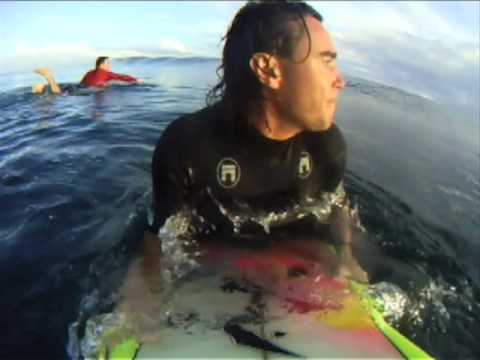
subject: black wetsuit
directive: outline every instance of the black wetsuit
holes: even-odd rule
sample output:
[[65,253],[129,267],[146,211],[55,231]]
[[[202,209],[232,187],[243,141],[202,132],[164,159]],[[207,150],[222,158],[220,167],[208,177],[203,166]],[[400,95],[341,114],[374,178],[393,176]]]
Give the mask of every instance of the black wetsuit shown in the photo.
[[[60,89],[62,95],[70,95],[74,94],[83,89],[87,88],[79,84],[67,83],[63,83],[65,84],[59,84]],[[44,93],[49,94],[54,94],[50,86],[46,86],[44,92]]]
[[[245,126],[239,129],[226,119],[220,106],[216,105],[182,117],[170,123],[159,140],[154,153],[152,167],[155,219],[152,230],[156,232],[169,216],[186,207],[194,211],[203,220],[198,222],[202,232],[226,234],[257,234],[271,231],[280,226],[287,227],[300,221],[311,223],[312,217],[306,209],[324,199],[325,194],[341,192],[346,158],[346,144],[340,131],[334,124],[329,130],[322,132],[303,132],[286,141],[277,141],[266,138],[253,127]],[[264,227],[265,223],[271,224],[269,228]],[[319,220],[318,211],[315,219]]]
[[73,93],[81,89],[85,88],[85,87],[79,84],[63,84],[61,87],[62,93]]

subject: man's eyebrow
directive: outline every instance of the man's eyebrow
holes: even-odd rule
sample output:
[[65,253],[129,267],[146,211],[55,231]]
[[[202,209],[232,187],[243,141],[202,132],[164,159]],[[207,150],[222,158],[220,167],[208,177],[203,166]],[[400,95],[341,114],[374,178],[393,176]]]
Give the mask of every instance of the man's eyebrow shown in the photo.
[[336,52],[328,51],[323,51],[318,54],[325,57],[332,57],[330,58],[335,59],[337,57],[337,53]]

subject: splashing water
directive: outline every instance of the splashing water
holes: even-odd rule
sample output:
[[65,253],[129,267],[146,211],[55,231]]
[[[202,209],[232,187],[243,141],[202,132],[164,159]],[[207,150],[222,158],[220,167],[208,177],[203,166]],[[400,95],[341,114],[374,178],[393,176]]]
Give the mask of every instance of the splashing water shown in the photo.
[[405,314],[411,302],[407,294],[396,285],[386,282],[382,282],[368,286],[368,294],[373,300],[376,307],[380,312],[388,323],[393,326],[398,326],[401,320]]
[[416,293],[415,300],[407,309],[405,316],[408,327],[413,334],[417,333],[420,329],[429,333],[439,333],[446,334],[449,328],[452,316],[450,309],[459,308],[463,308],[463,313],[470,318],[464,320],[473,320],[475,314],[480,308],[479,304],[475,300],[471,286],[465,281],[457,286],[450,285],[440,277],[436,279],[430,279],[428,283]]
[[67,349],[69,354],[72,359],[94,359],[98,358],[100,348],[107,342],[112,346],[126,340],[134,334],[134,329],[128,321],[126,315],[118,312],[96,315],[86,321],[84,337],[79,339],[77,335],[80,323],[76,322],[69,326],[69,341]]
[[197,241],[193,239],[191,227],[192,222],[191,219],[194,213],[184,211],[176,214],[168,218],[163,226],[159,231],[159,235],[161,239],[162,257],[162,273],[164,281],[168,284],[172,284],[192,271],[199,267],[197,259],[201,254],[197,249],[198,245]]
[[[192,225],[198,218],[198,214],[194,211],[184,210],[168,218],[159,232],[161,239],[162,255],[162,276],[165,283],[162,293],[162,305],[159,311],[155,325],[158,330],[159,322],[170,321],[175,318],[176,310],[172,295],[178,281],[194,271],[200,266],[198,258],[202,254],[195,239],[195,230]],[[68,352],[71,358],[78,359],[82,357],[89,358],[97,356],[100,349],[106,342],[109,346],[134,334],[138,336],[138,329],[136,328],[135,317],[128,316],[118,309],[114,312],[92,316],[86,321],[82,338],[79,334],[80,321],[75,322],[69,326],[69,335]],[[397,324],[405,313],[405,310],[409,303],[408,298],[396,285],[385,283],[370,286],[369,293],[381,307],[381,311],[390,323]],[[330,298],[328,292],[323,291],[308,293],[312,286],[298,281],[294,284],[286,284],[287,288],[281,288],[277,291],[298,308],[302,309],[303,303],[299,299],[307,299],[309,304],[315,304],[319,308],[333,308],[337,306],[335,300]],[[81,307],[86,310],[98,301],[94,294],[84,298]],[[278,219],[271,214],[263,218],[257,217],[258,222],[263,222],[268,229],[270,223]],[[358,214],[358,210],[355,206],[350,212],[354,224],[361,228],[361,224]],[[225,214],[235,221],[240,220],[225,210]],[[298,294],[299,298],[291,298],[293,293]],[[320,281],[318,277],[313,281]],[[295,285],[295,292],[291,286]],[[306,289],[301,289],[304,284]]]
[[[233,230],[234,234],[240,234],[242,227],[249,223],[257,224],[261,226],[266,234],[270,234],[272,227],[298,220],[308,216],[313,215],[318,222],[324,224],[328,223],[333,207],[342,207],[346,194],[343,184],[340,184],[334,192],[328,193],[323,193],[319,199],[307,198],[302,204],[296,203],[291,204],[290,207],[276,211],[271,211],[255,210],[245,202],[238,200],[234,200],[235,204],[240,210],[227,209],[212,193],[211,189],[207,187],[207,193],[210,198],[216,205],[220,213],[228,219],[233,226]],[[353,207],[348,207],[351,223],[355,227],[365,233],[365,229],[361,223],[358,212],[358,208],[355,204]]]

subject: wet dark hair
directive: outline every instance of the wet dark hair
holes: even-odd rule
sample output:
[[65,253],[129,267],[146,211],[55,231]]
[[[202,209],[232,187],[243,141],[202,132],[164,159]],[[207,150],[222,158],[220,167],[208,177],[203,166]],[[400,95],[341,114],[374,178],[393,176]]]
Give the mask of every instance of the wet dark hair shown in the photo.
[[262,100],[262,85],[251,69],[249,63],[251,58],[255,53],[264,52],[286,58],[291,58],[297,45],[302,38],[304,33],[308,35],[309,49],[305,57],[296,62],[302,62],[309,56],[311,49],[311,38],[304,18],[310,15],[322,23],[323,17],[310,6],[302,1],[271,1],[250,1],[237,12],[226,34],[223,38],[224,44],[222,62],[217,71],[220,80],[207,94],[206,101],[208,106],[218,102],[224,107],[225,115],[232,120],[245,118],[252,105],[260,104]]
[[110,57],[103,56],[96,58],[96,69],[97,69]]

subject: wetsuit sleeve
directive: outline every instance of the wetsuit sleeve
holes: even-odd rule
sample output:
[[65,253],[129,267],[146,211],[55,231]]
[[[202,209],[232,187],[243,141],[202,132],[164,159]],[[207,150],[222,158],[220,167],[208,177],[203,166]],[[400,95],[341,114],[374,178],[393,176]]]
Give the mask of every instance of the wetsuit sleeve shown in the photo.
[[177,212],[185,202],[186,195],[188,190],[186,173],[182,158],[181,150],[182,146],[178,143],[182,135],[177,133],[177,124],[174,122],[167,127],[156,146],[153,156],[151,169],[152,173],[153,195],[154,221],[150,231],[157,233],[159,229],[164,223],[167,218]]
[[118,74],[117,73],[109,72],[108,75],[108,80],[106,81],[112,81],[112,80],[128,82],[129,83],[133,83],[137,82],[137,79],[131,76]]
[[329,130],[324,142],[324,152],[326,156],[326,172],[327,176],[324,191],[332,193],[336,192],[340,184],[342,184],[345,171],[347,156],[346,158],[347,150],[346,143],[342,133],[336,125],[332,125],[334,126]]
[[328,150],[331,155],[329,164],[330,170],[330,176],[327,182],[327,191],[331,193],[333,203],[340,207],[348,206],[348,198],[344,186],[344,176],[346,167],[347,153],[347,148],[345,140],[341,131],[338,127],[335,126],[331,135],[330,142],[328,142],[330,149]]

